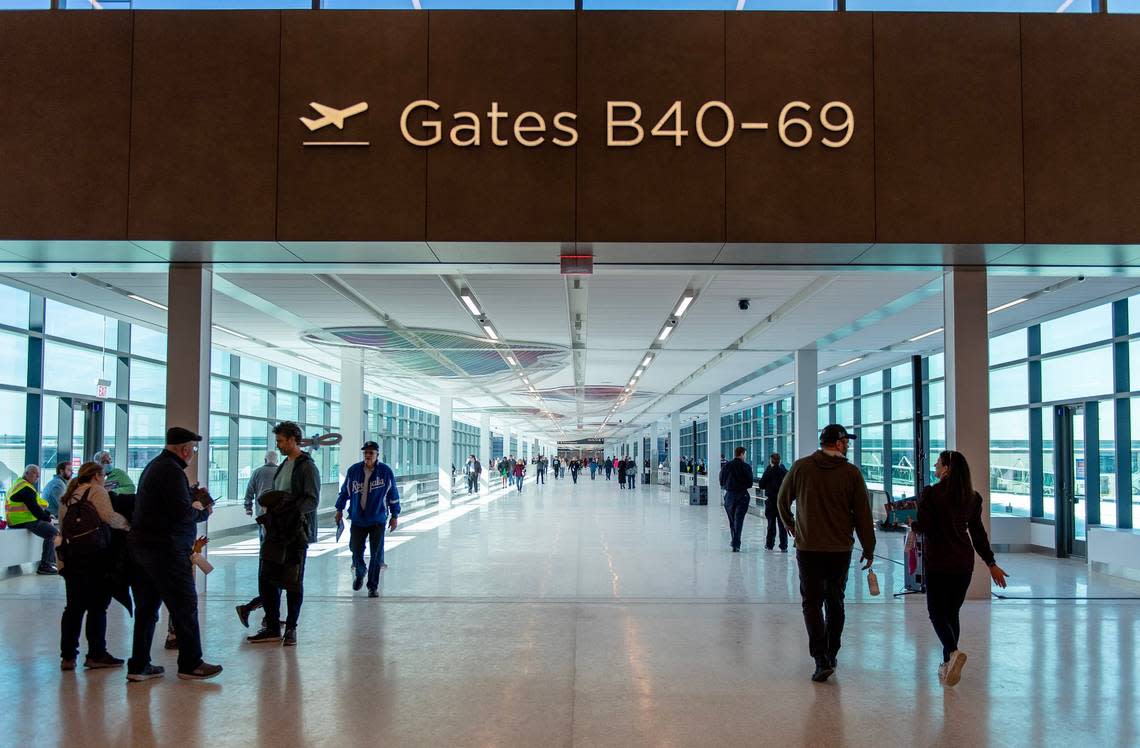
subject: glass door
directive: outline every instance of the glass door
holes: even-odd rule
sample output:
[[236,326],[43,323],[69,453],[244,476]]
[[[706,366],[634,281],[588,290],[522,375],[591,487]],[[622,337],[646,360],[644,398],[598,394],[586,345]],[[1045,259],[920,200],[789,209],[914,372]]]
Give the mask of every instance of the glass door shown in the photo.
[[1087,557],[1087,522],[1088,488],[1091,475],[1089,471],[1097,472],[1099,466],[1089,464],[1086,437],[1086,406],[1082,404],[1056,406],[1054,412],[1054,464],[1056,484],[1056,537],[1057,555],[1062,558],[1073,556],[1083,558]]

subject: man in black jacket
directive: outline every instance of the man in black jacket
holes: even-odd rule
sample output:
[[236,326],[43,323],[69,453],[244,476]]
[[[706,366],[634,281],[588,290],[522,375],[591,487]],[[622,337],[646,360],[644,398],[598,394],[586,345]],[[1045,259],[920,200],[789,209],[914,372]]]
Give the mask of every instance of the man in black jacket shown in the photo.
[[178,678],[195,680],[215,677],[223,667],[203,662],[199,629],[196,585],[190,559],[195,540],[198,522],[205,521],[212,511],[212,504],[196,500],[185,471],[197,451],[202,437],[184,428],[174,427],[167,431],[165,449],[146,466],[139,480],[128,542],[132,561],[132,584],[135,606],[132,656],[128,662],[128,681],[141,681],[163,676],[164,668],[150,664],[150,651],[160,604],[167,605],[179,644]]
[[766,497],[765,508],[765,514],[767,522],[766,549],[773,551],[777,529],[779,533],[781,552],[787,552],[788,546],[788,535],[787,530],[779,516],[777,508],[777,501],[780,487],[788,469],[781,464],[779,453],[772,453],[770,457],[770,462],[759,481],[758,487],[765,492]]
[[[275,533],[272,525],[267,525],[267,538],[270,534],[290,536],[278,538],[283,542],[283,555],[268,560],[264,546],[259,567],[259,595],[265,616],[264,628],[246,639],[252,643],[281,643],[285,646],[296,646],[296,629],[302,604],[307,545],[317,541],[316,511],[319,503],[320,481],[319,470],[311,457],[300,448],[301,429],[295,422],[281,422],[273,429],[277,448],[286,459],[276,471],[272,493],[281,492],[288,494],[283,507],[273,509],[266,507],[279,529],[287,528],[284,533]],[[286,592],[287,612],[283,637],[280,628],[280,598],[282,590]],[[291,513],[296,513],[301,535],[295,537],[287,529],[291,524]]]
[[740,552],[742,527],[750,500],[749,492],[754,482],[754,474],[752,468],[744,459],[746,452],[744,447],[737,447],[734,452],[734,459],[726,463],[721,469],[719,477],[720,487],[725,491],[724,505],[730,524],[732,552]]

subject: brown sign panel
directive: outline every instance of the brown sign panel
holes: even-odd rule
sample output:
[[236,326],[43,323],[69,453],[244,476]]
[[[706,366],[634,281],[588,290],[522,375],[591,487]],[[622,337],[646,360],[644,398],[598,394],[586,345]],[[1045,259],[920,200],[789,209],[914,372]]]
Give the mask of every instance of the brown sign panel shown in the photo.
[[185,12],[140,12],[135,14],[131,131],[129,237],[141,240],[266,240],[275,236],[277,172],[277,110],[281,24],[280,12],[213,13],[189,11]]
[[[765,129],[740,129],[727,147],[728,242],[874,242],[874,137],[871,15],[848,13],[810,15],[775,13],[727,13],[727,98],[742,126],[752,121],[768,125]],[[831,102],[842,102],[850,107],[853,131],[850,141],[842,147],[831,147],[824,142],[838,143],[846,133],[844,129],[830,130],[819,118],[826,107],[829,127],[838,128],[847,118],[846,112]],[[785,138],[796,144],[808,134],[804,125],[788,125],[792,118],[803,119],[813,130],[801,147],[788,147],[780,137],[780,111],[796,100],[810,107],[789,107],[784,118]]]
[[121,239],[126,237],[128,160],[130,119],[132,17],[128,14],[40,13],[2,12],[0,20],[0,237],[20,239]]
[[[277,238],[282,241],[423,241],[425,234],[425,185],[426,153],[399,138],[395,125],[405,103],[427,95],[427,14],[412,12],[316,12],[283,12],[281,89],[279,122]],[[344,119],[340,128],[334,122],[312,130],[300,120],[320,121],[321,115],[310,106],[313,102],[343,110],[363,102],[368,109]]]

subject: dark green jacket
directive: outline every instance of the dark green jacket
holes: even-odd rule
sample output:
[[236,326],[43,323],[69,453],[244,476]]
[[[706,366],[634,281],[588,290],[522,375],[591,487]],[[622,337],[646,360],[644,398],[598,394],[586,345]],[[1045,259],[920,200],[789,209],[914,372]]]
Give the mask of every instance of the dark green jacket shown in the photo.
[[[853,532],[857,533],[865,556],[872,555],[876,544],[868,494],[861,472],[845,458],[829,455],[820,450],[796,461],[781,484],[778,499],[778,511],[785,525],[795,530],[795,546],[797,550],[812,551],[849,552],[853,547]],[[794,519],[792,513],[792,502],[797,504]]]

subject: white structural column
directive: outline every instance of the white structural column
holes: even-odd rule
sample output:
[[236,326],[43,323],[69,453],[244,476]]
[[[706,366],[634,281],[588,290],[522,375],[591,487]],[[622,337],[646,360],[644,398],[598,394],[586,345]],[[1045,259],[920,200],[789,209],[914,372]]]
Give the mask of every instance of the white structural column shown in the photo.
[[[343,485],[348,467],[357,462],[360,449],[367,438],[364,420],[365,404],[363,373],[360,352],[355,349],[343,349],[341,357],[340,382],[341,400],[341,433],[343,438],[340,447],[340,466],[339,485]],[[393,455],[381,455],[380,459],[390,463],[395,459]]]
[[[719,470],[721,454],[721,431],[720,427],[721,393],[717,391],[708,395],[707,456],[706,464],[711,486],[713,476],[719,475]],[[748,459],[755,464],[756,456],[748,455]],[[716,502],[710,502],[711,507]]]
[[655,452],[656,450],[656,422],[647,429],[641,438],[648,441],[648,449],[642,459],[643,464],[647,458],[649,461],[649,468],[648,472],[650,485],[656,484],[658,475]]
[[671,492],[682,493],[680,465],[680,460],[682,453],[680,442],[680,411],[674,411],[670,417],[670,431],[668,457]]
[[819,447],[819,431],[824,424],[817,424],[818,351],[814,349],[799,349],[794,354],[794,434],[795,450],[794,459],[802,458],[814,452]]
[[503,446],[502,450],[503,458],[514,457],[511,451],[510,440],[511,442],[511,431],[509,425],[504,425],[502,437],[503,439]]
[[181,426],[203,436],[205,440],[197,457],[186,469],[190,482],[208,486],[209,400],[210,388],[212,304],[212,272],[200,265],[173,265],[169,267],[168,284],[166,395],[166,427]]
[[439,408],[439,453],[438,464],[439,503],[441,507],[450,507],[454,492],[453,480],[451,469],[453,446],[453,429],[452,398],[448,396],[441,396]]
[[[988,533],[990,527],[989,462],[989,384],[987,292],[987,279],[985,270],[952,270],[944,275],[945,383],[946,443],[948,448],[961,452],[969,464],[975,490],[983,496],[982,519]],[[969,599],[990,600],[991,582],[989,572],[975,554],[975,570],[967,595]]]
[[480,435],[478,459],[483,468],[482,474],[480,478],[480,489],[483,490],[489,489],[491,456],[492,452],[492,439],[490,421],[490,415],[486,413],[482,413],[480,420]]

